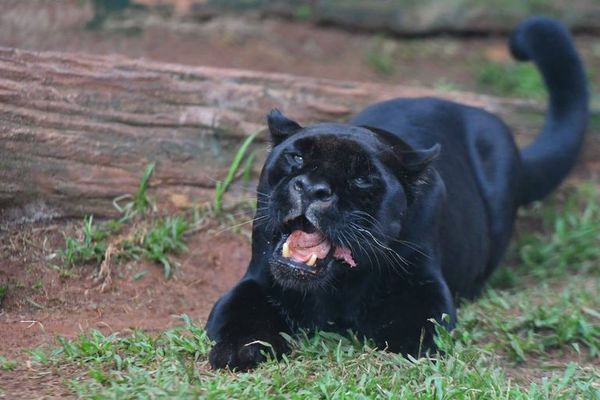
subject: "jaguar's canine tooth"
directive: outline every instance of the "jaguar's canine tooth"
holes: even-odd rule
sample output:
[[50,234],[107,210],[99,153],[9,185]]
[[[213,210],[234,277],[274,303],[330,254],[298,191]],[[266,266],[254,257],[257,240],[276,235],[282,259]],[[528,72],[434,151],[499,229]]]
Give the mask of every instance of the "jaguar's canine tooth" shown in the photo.
[[313,267],[316,263],[317,259],[317,255],[313,253],[310,258],[307,262],[306,264],[311,267]]
[[282,250],[282,256],[289,259],[290,255],[289,245],[286,241],[283,245]]

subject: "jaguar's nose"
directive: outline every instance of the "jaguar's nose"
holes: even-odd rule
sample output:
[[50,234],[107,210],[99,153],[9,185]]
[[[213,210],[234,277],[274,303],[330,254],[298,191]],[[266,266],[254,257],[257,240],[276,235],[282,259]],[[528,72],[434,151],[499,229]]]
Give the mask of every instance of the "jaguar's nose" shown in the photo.
[[333,193],[329,184],[323,181],[311,181],[305,174],[295,177],[292,183],[292,187],[296,192],[300,193],[304,200],[311,201],[319,201],[326,202],[332,199]]

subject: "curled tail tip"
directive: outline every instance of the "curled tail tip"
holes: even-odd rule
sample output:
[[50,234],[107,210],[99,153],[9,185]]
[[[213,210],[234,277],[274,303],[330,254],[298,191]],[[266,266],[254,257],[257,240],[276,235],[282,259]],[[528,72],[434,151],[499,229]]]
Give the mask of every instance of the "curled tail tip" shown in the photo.
[[536,139],[521,151],[522,164],[520,189],[521,193],[520,204],[526,204],[532,201],[541,199],[555,189],[567,175],[575,163],[581,148],[587,124],[589,100],[585,70],[568,29],[560,22],[554,19],[545,17],[535,17],[524,20],[516,29],[509,40],[510,50],[515,58],[522,61],[530,60],[535,63],[545,82],[549,96],[549,107],[544,127]]
[[541,38],[547,43],[552,42],[552,38],[561,38],[569,35],[568,31],[564,24],[558,20],[553,18],[541,16],[534,16],[522,21],[512,33],[509,40],[509,48],[512,55],[516,60],[523,61],[529,61],[532,56],[532,52]]

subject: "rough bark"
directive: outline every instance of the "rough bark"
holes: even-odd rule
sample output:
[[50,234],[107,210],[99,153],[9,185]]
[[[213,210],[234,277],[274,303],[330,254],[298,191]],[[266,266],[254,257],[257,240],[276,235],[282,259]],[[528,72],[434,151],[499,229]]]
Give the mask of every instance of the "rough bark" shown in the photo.
[[222,175],[230,153],[215,150],[236,147],[240,138],[256,130],[264,129],[264,115],[274,106],[303,123],[327,120],[342,120],[371,102],[399,96],[439,96],[502,112],[535,107],[526,102],[504,100],[478,95],[366,83],[336,81],[248,71],[174,65],[120,57],[23,51],[0,47],[0,222],[58,217],[79,216],[90,213],[105,215],[115,212],[111,201],[121,194],[134,192],[146,164],[154,160],[157,164],[152,186],[158,194],[178,204],[208,199],[215,180]]

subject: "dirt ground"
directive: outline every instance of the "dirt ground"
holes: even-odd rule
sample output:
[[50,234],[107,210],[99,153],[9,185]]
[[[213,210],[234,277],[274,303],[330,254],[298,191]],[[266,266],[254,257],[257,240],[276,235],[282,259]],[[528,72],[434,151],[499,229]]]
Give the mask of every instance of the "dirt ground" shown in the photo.
[[[175,258],[177,266],[171,280],[165,280],[161,266],[147,261],[126,263],[116,263],[111,266],[111,283],[103,292],[101,282],[97,281],[98,268],[94,264],[65,269],[59,255],[60,250],[64,248],[64,235],[76,235],[81,225],[69,220],[57,223],[14,228],[0,235],[0,283],[8,286],[9,290],[0,306],[0,355],[10,359],[27,360],[29,356],[23,351],[41,346],[46,349],[56,345],[57,336],[72,338],[95,329],[107,334],[116,333],[123,336],[137,329],[157,333],[181,323],[177,317],[185,313],[200,325],[204,323],[216,299],[236,282],[243,274],[250,256],[250,248],[247,236],[227,232],[205,231],[191,235],[187,240],[189,251]],[[64,382],[84,375],[74,366],[56,366],[42,367],[27,362],[19,365],[15,371],[0,371],[0,387],[8,398],[74,397]]]
[[178,266],[172,279],[166,280],[159,265],[148,262],[133,262],[111,266],[112,283],[102,292],[100,283],[95,280],[98,270],[94,265],[64,269],[59,253],[64,247],[64,234],[73,234],[77,228],[74,222],[19,228],[5,234],[0,238],[0,253],[5,267],[0,270],[0,282],[8,283],[9,290],[0,307],[0,354],[13,358],[20,358],[23,349],[31,349],[43,344],[53,343],[56,336],[74,337],[80,333],[96,329],[106,333],[117,332],[125,333],[132,329],[143,329],[150,332],[161,331],[178,323],[177,315],[185,314],[203,324],[214,301],[243,275],[250,256],[249,242],[244,236],[226,232],[221,233],[201,232],[190,237],[187,242],[189,251],[176,258]]
[[[116,53],[166,62],[251,69],[342,79],[431,85],[458,84],[464,89],[477,90],[469,62],[480,59],[500,60],[507,57],[504,38],[436,38],[426,41],[410,41],[404,44],[375,35],[348,32],[291,21],[225,17],[203,22],[172,20],[150,15],[110,21],[103,30],[87,30],[82,28],[92,16],[91,9],[75,1],[57,0],[52,2],[7,1],[0,15],[0,45],[27,49],[106,54]],[[94,281],[98,267],[84,266],[64,271],[58,252],[64,248],[64,234],[73,234],[80,221],[57,221],[50,224],[14,227],[0,232],[0,285],[8,285],[8,292],[0,304],[0,354],[12,358],[24,358],[23,350],[54,342],[57,335],[72,337],[91,329],[125,334],[133,328],[159,332],[178,323],[177,315],[186,314],[199,323],[204,322],[214,301],[241,277],[249,260],[250,250],[248,240],[243,236],[225,232],[218,235],[200,231],[187,240],[189,251],[177,257],[180,266],[171,280],[164,280],[160,266],[147,262],[135,262],[114,266],[112,285],[104,293]],[[392,54],[396,67],[386,75],[377,71],[366,60],[365,54],[375,45]],[[592,65],[600,65],[600,49],[595,38],[583,37],[576,39],[584,57]],[[595,165],[592,172],[587,165],[585,176],[597,175],[600,165]]]

